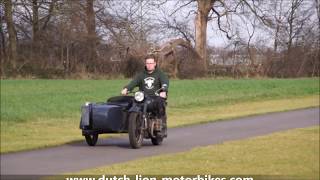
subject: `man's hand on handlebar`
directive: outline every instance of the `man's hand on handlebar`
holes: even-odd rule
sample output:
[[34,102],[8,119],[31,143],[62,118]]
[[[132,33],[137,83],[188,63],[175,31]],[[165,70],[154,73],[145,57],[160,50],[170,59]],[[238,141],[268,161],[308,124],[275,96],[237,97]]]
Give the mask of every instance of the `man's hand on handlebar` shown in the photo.
[[164,92],[160,92],[159,96],[163,98],[166,98],[166,92],[162,91]]
[[122,95],[127,95],[128,93],[128,89],[126,88],[124,88],[121,92]]

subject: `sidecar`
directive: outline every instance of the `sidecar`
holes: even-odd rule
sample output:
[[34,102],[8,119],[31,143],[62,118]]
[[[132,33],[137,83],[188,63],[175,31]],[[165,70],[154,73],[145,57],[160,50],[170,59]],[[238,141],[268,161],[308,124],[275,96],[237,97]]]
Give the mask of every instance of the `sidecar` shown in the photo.
[[101,103],[87,103],[80,108],[82,112],[80,122],[80,129],[82,129],[82,134],[85,138],[88,145],[93,146],[95,145],[98,139],[98,134],[111,133],[128,133],[128,111],[132,105],[134,98],[133,96],[118,96],[110,98],[105,102]]

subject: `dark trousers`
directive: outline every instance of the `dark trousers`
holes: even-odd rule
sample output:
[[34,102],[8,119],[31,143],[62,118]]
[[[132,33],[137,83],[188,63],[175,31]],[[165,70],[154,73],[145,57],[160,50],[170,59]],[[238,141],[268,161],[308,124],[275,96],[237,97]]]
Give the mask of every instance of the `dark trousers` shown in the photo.
[[155,113],[158,119],[159,118],[163,118],[167,119],[165,118],[166,116],[166,100],[164,98],[157,96],[151,96],[150,99],[151,99],[151,103],[147,105],[147,110]]

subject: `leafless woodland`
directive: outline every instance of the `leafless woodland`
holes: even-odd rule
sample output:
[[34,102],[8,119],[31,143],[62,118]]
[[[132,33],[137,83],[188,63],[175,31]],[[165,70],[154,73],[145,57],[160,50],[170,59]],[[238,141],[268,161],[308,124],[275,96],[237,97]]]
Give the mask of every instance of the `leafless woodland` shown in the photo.
[[[156,55],[159,66],[173,78],[186,78],[230,76],[235,78],[248,77],[310,77],[319,76],[320,32],[320,23],[319,0],[187,0],[181,1],[173,0],[40,0],[1,0],[0,12],[1,16],[0,42],[1,46],[1,78],[73,78],[130,77],[143,68],[143,57],[149,53]],[[213,26],[218,33],[214,37],[227,39],[223,46],[213,46],[209,43],[216,40],[207,34]]]

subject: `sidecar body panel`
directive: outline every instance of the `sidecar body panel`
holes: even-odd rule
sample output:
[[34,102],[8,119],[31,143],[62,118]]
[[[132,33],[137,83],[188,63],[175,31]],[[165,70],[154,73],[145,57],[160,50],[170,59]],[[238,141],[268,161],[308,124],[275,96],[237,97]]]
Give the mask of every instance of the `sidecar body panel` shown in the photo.
[[122,106],[116,105],[103,104],[99,104],[97,105],[93,105],[92,108],[92,129],[105,132],[120,132],[124,130],[125,130],[126,122],[126,114],[127,114]]
[[80,122],[80,129],[82,129],[84,134],[91,134],[114,133],[124,133],[128,132],[128,121],[127,123],[128,115],[128,111],[131,105],[131,101],[127,96],[126,99],[119,99],[117,98],[109,100],[105,103],[90,103],[82,106],[82,114]]

